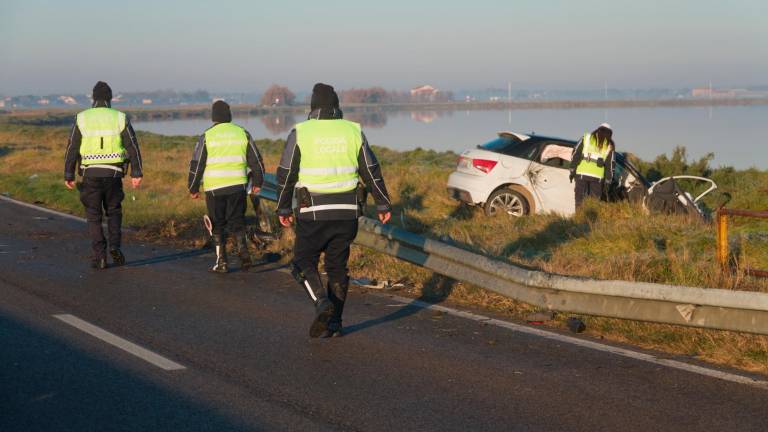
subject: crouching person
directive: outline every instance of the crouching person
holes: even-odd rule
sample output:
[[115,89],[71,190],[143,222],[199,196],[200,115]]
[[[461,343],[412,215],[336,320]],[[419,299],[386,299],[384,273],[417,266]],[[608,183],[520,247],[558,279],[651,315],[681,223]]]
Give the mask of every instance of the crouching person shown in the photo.
[[234,236],[242,270],[248,269],[252,264],[247,245],[247,238],[245,228],[245,216],[249,179],[251,175],[251,192],[255,194],[259,192],[263,182],[264,169],[260,154],[256,148],[250,135],[245,129],[231,122],[232,118],[229,105],[222,101],[216,101],[212,107],[212,120],[214,124],[201,135],[195,148],[190,165],[188,188],[192,199],[198,199],[201,183],[205,191],[206,204],[212,227],[212,232],[216,253],[216,261],[210,271],[221,273],[228,273],[228,264],[226,248],[227,234]]

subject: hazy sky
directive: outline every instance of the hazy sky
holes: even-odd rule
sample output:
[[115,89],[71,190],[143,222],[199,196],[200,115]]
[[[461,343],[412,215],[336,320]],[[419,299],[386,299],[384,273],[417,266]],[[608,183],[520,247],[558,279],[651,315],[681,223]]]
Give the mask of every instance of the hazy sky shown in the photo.
[[358,1],[210,1],[200,2],[174,0],[88,1],[0,0],[0,94],[88,92],[96,80],[106,80],[118,91],[161,89],[231,91],[259,91],[276,81],[297,90],[309,90],[315,81],[326,81],[340,88],[375,85],[403,89],[426,82],[447,89],[504,88],[509,80],[517,88],[602,88],[604,81],[615,88],[696,86],[712,81],[716,86],[768,84],[768,0],[712,1],[707,0],[521,1],[472,0],[459,2],[398,0]]

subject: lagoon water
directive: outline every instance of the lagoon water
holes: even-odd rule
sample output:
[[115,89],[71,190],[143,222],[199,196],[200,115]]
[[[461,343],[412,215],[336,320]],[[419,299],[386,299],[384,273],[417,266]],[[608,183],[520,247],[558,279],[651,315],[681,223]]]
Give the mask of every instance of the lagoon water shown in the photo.
[[[428,149],[462,151],[492,139],[498,131],[506,130],[575,139],[605,120],[613,126],[617,151],[629,151],[648,161],[663,153],[670,154],[674,146],[686,146],[690,161],[710,153],[716,154],[712,166],[733,166],[740,169],[754,167],[768,170],[768,106],[737,106],[732,107],[696,107],[585,109],[558,109],[447,111],[383,111],[368,113],[347,113],[346,118],[362,123],[370,144],[405,150],[421,147]],[[234,121],[249,130],[254,138],[285,138],[294,123],[305,119],[300,115],[268,115],[268,116],[236,118]],[[136,129],[171,135],[198,135],[212,124],[203,118],[141,122],[134,123]]]

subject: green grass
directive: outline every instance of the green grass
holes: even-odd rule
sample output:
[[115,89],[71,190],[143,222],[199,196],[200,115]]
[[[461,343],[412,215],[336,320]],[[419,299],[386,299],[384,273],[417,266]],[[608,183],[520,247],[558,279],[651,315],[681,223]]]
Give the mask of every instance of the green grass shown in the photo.
[[[743,272],[723,273],[715,263],[715,229],[712,223],[681,216],[645,215],[639,205],[627,203],[608,204],[591,201],[571,219],[553,215],[538,215],[517,219],[502,218],[488,219],[480,211],[460,206],[445,194],[445,184],[458,155],[421,149],[405,152],[376,147],[394,204],[393,223],[413,231],[516,264],[569,275],[768,292],[768,280],[746,277]],[[199,246],[202,232],[198,218],[205,212],[203,200],[191,201],[186,191],[187,166],[197,137],[138,133],[145,160],[145,183],[136,192],[126,187],[125,224],[138,228],[145,238],[161,238],[182,245]],[[79,215],[83,214],[77,193],[63,187],[63,159],[69,127],[32,125],[34,118],[21,125],[0,116],[0,193]],[[593,317],[586,317],[588,334],[756,371],[768,374],[768,338],[756,336]],[[464,283],[458,283],[402,261],[356,246],[349,265],[354,276],[407,281],[407,294],[431,301],[447,301],[485,307],[518,319],[535,308]],[[759,170],[738,171],[728,168],[711,169],[708,160],[688,161],[682,148],[650,162],[635,161],[645,174],[658,178],[673,174],[707,175],[717,181],[721,191],[732,194],[731,208],[768,209],[768,172]],[[731,224],[734,259],[739,270],[748,266],[768,269],[767,222],[737,218]],[[257,143],[266,160],[267,171],[274,172],[284,142],[264,140]],[[723,196],[714,193],[706,202],[714,209]],[[288,248],[291,238],[288,230],[276,247]],[[562,328],[565,314],[552,324]],[[52,120],[41,123],[62,124]]]

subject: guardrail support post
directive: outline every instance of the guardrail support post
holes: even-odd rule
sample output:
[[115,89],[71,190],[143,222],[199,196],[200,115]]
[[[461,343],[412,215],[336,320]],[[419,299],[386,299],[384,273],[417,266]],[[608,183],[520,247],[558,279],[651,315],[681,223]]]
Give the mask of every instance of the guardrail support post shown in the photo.
[[728,214],[722,208],[717,211],[717,259],[723,271],[727,269],[729,248],[728,241]]

